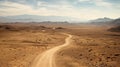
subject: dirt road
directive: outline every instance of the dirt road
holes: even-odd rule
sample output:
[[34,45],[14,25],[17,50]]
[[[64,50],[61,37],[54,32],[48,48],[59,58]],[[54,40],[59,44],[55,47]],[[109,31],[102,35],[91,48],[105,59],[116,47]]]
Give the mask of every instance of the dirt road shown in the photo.
[[70,41],[72,37],[72,35],[67,34],[65,34],[69,36],[65,39],[65,43],[64,44],[53,48],[48,50],[45,52],[44,52],[38,56],[36,58],[32,65],[32,67],[57,67],[55,63],[55,54],[57,51],[70,44]]

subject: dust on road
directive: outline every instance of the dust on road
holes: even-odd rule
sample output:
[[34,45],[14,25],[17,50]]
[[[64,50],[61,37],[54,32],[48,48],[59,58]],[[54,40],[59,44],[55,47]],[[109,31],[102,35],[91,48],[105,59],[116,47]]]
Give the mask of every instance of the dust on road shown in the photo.
[[30,67],[56,67],[55,60],[55,53],[59,50],[66,46],[70,45],[71,40],[72,36],[73,35],[68,34],[64,34],[69,36],[65,39],[65,43],[63,45],[57,46],[53,48],[48,50],[37,56],[33,62],[32,66]]

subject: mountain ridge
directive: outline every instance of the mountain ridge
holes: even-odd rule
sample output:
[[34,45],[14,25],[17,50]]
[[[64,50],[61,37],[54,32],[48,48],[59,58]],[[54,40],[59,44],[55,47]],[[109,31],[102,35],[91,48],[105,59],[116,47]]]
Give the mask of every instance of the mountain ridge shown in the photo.
[[105,18],[99,18],[92,20],[89,21],[91,22],[108,22],[113,20],[115,20],[107,17],[103,17]]
[[74,18],[65,16],[46,16],[32,15],[27,15],[25,14],[23,15],[9,16],[3,16],[5,17],[0,16],[0,21],[3,22],[36,22],[49,21],[67,21],[80,20],[78,18]]

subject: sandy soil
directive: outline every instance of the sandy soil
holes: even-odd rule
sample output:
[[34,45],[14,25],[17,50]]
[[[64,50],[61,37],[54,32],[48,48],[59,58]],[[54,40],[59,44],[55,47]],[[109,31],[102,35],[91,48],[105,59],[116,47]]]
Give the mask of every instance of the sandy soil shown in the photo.
[[70,46],[72,35],[66,34],[67,35],[69,36],[65,39],[65,43],[63,45],[57,46],[48,50],[37,56],[32,65],[30,66],[33,67],[57,67],[56,63],[55,62],[55,58],[56,60],[55,56],[56,52],[63,48],[68,46],[69,44]]
[[58,52],[56,58],[57,56],[56,60],[58,67],[120,67],[120,40],[119,42],[120,38],[120,33],[106,31],[108,30],[104,27],[100,28],[101,27],[86,27],[88,28],[84,27],[86,28],[80,28],[76,30],[76,29],[69,32],[70,33],[74,35],[73,38],[73,43],[66,48]]
[[[33,61],[37,58],[37,59],[35,62],[37,62],[38,66],[40,65],[44,65],[45,64],[51,66],[52,63],[55,63],[56,67],[120,67],[120,33],[107,31],[111,27],[107,26],[103,26],[85,25],[73,25],[69,26],[65,25],[63,29],[54,29],[55,25],[53,28],[52,25],[50,27],[42,26],[38,24],[37,25],[27,24],[22,24],[18,23],[20,24],[8,24],[0,28],[0,67],[31,67],[33,63],[33,67],[34,66],[34,62]],[[59,44],[60,46],[65,43],[66,43],[65,38],[68,37],[60,33],[67,33],[72,35],[71,42],[67,47],[61,49],[60,47],[59,49]],[[46,58],[42,60],[46,61],[45,62],[41,62],[41,58]],[[52,60],[56,61],[54,62],[50,61]],[[47,61],[46,59],[47,57],[48,59]],[[6,26],[9,25],[11,26]],[[49,53],[49,57],[48,55]]]
[[60,32],[55,32],[48,29],[44,29],[47,30],[49,31],[42,31],[43,29],[39,28],[41,29],[36,30],[32,29],[16,30],[18,31],[14,30],[0,30],[0,67],[30,67],[32,63],[32,62],[36,57],[36,56],[45,51],[56,46],[60,45],[64,43],[64,39],[67,37],[65,35],[58,33]]

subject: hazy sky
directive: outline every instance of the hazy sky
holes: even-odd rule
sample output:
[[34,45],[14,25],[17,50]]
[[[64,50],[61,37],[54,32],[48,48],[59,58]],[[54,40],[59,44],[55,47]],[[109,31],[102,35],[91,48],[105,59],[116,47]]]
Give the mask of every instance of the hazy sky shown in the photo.
[[26,14],[33,15],[50,16],[65,16],[79,18],[83,20],[93,19],[98,18],[105,17],[116,18],[120,17],[120,0],[0,0],[0,16],[17,15],[21,15]]

